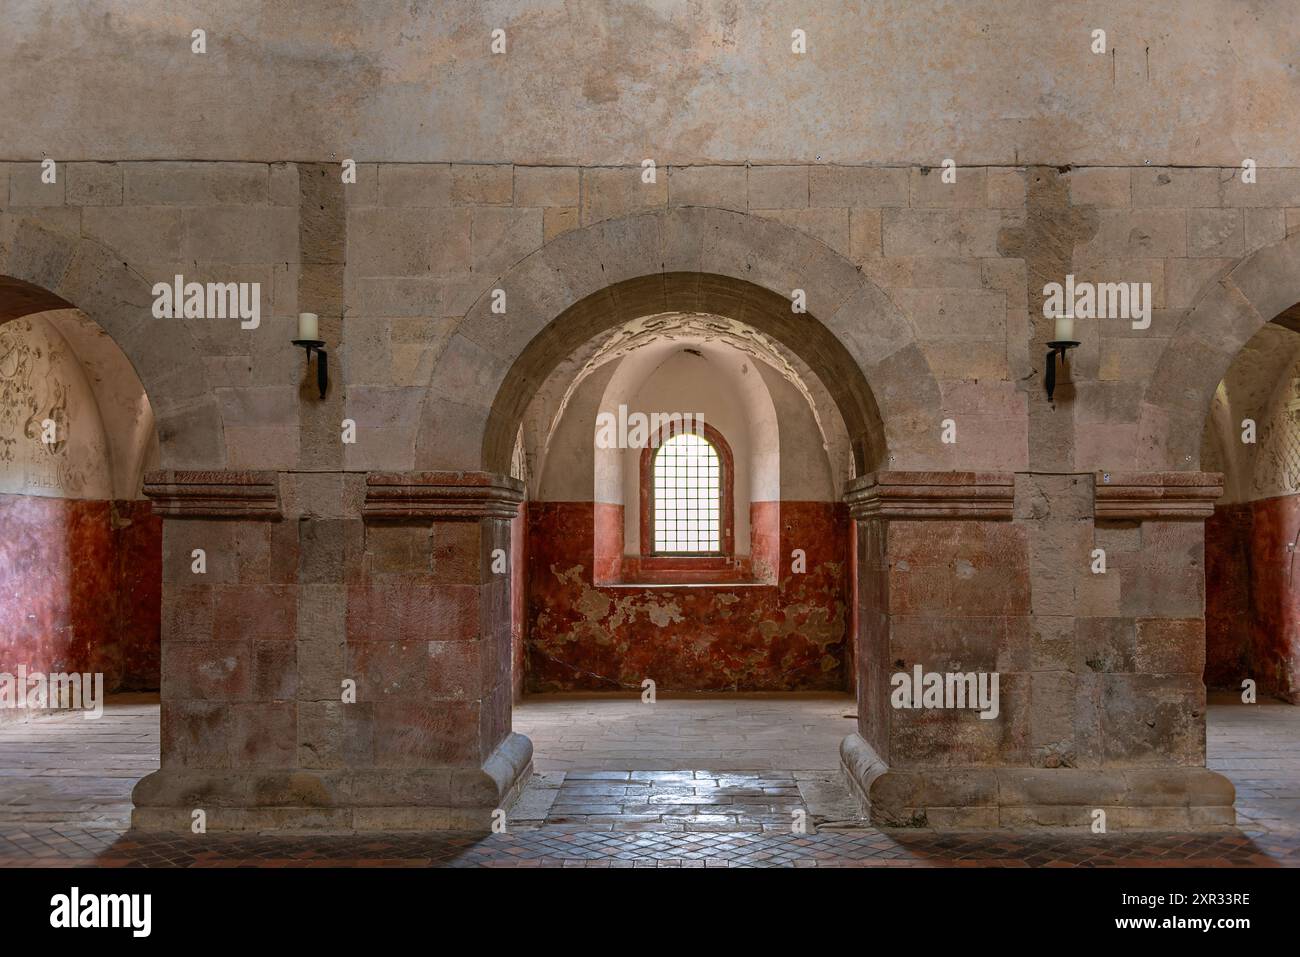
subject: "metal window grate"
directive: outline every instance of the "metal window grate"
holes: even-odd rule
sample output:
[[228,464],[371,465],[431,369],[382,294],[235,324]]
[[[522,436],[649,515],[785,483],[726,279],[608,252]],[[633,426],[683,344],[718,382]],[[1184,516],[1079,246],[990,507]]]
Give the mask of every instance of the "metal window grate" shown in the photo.
[[708,440],[697,435],[684,433],[672,437],[663,444],[655,455],[653,466],[654,498],[654,550],[660,552],[689,553],[720,552],[721,463],[717,451]]

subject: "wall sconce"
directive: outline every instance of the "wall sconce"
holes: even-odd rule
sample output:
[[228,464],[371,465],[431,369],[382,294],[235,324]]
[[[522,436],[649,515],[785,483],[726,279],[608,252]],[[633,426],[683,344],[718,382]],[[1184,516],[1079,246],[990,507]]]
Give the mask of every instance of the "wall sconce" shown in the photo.
[[1082,344],[1074,336],[1074,316],[1056,316],[1054,322],[1054,338],[1048,342],[1049,351],[1046,357],[1045,384],[1049,403],[1053,398],[1056,382],[1056,361],[1059,356],[1063,369],[1068,361],[1067,351]]
[[324,341],[319,338],[318,315],[310,313],[300,313],[298,319],[298,337],[292,340],[293,344],[305,349],[307,365],[309,370],[313,352],[317,353],[317,380],[321,399],[325,398],[328,386],[328,361]]

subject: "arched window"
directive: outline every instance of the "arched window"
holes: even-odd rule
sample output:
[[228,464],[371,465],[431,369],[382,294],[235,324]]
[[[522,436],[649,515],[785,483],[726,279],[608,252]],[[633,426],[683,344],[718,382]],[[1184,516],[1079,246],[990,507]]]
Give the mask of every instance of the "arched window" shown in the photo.
[[698,563],[712,559],[725,563],[734,554],[733,478],[731,449],[717,430],[704,424],[698,429],[672,422],[643,453],[641,483],[641,553],[644,559],[668,559]]
[[688,432],[670,437],[660,448],[654,458],[653,472],[654,492],[652,532],[654,553],[721,553],[721,461],[714,446],[704,438]]

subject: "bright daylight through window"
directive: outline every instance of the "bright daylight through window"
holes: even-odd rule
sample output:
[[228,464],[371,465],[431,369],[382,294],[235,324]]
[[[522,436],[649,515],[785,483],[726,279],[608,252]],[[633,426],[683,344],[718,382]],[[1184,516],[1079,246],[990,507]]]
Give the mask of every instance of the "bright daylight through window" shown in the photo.
[[721,463],[716,450],[707,439],[693,434],[679,434],[667,440],[654,456],[654,547],[656,552],[675,553],[715,553],[720,551],[720,513]]

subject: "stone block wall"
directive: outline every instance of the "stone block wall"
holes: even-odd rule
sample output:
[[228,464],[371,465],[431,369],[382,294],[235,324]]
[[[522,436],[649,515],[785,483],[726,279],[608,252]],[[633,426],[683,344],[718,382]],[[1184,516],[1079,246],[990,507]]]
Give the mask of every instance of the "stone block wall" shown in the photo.
[[[923,168],[705,166],[666,170],[660,188],[640,183],[640,168],[487,167],[474,179],[466,166],[401,167],[402,182],[424,182],[414,201],[430,211],[425,217],[400,204],[410,193],[382,189],[389,167],[379,164],[359,172],[380,184],[349,209],[349,238],[359,257],[349,261],[349,315],[375,318],[367,375],[389,367],[397,378],[382,380],[393,388],[419,387],[424,380],[403,378],[444,341],[451,324],[434,322],[429,314],[462,316],[508,267],[562,232],[642,212],[697,205],[733,209],[785,223],[831,247],[887,292],[911,320],[927,362],[945,387],[945,403],[971,439],[966,449],[932,449],[932,459],[973,467],[1014,467],[1028,463],[1028,410],[1039,398],[1017,383],[1040,361],[1029,332],[1041,326],[1041,284],[1070,272],[1080,281],[1150,281],[1154,310],[1151,329],[1139,333],[1120,320],[1091,325],[1064,387],[1072,399],[1068,413],[1053,415],[1045,442],[1072,444],[1056,457],[1077,468],[1135,465],[1138,409],[1142,380],[1149,376],[1176,323],[1201,289],[1248,252],[1285,238],[1285,209],[1244,206],[1262,198],[1233,188],[1196,189],[1189,185],[1200,174],[1231,180],[1230,171],[1153,169],[979,169],[961,173],[960,188],[948,189]],[[1241,240],[1229,252],[1200,244],[1194,234],[1211,214],[1240,225]],[[1300,183],[1288,170],[1273,170],[1272,198],[1300,209]],[[403,257],[383,255],[384,243],[396,242],[409,251],[448,231],[467,239]],[[1065,244],[1066,255],[1030,263],[1025,251]],[[452,192],[459,171],[463,182],[492,182],[494,190]],[[565,209],[564,226],[543,230],[542,218]],[[542,195],[534,184],[542,180],[565,184]],[[1177,209],[1178,197],[1201,205]]]
[[[942,410],[960,426],[957,444],[902,450],[893,464],[959,468],[1131,468],[1138,464],[1140,405],[1159,358],[1197,297],[1250,253],[1283,241],[1300,219],[1300,170],[1262,168],[1256,188],[1243,186],[1231,169],[985,167],[959,171],[957,185],[945,186],[925,167],[715,165],[665,168],[654,185],[642,184],[640,167],[361,163],[355,184],[344,185],[333,163],[70,163],[57,184],[40,184],[38,163],[6,165],[5,221],[30,220],[46,230],[103,244],[147,285],[182,273],[187,280],[258,282],[262,292],[262,325],[253,331],[223,320],[149,321],[140,331],[190,338],[222,415],[227,464],[237,468],[411,468],[418,420],[433,369],[462,319],[518,262],[564,233],[643,212],[707,205],[785,224],[831,249],[884,291],[906,316],[921,352],[942,389]],[[1150,282],[1154,305],[1150,329],[1136,330],[1120,319],[1088,322],[1050,415],[1037,376],[1049,331],[1042,317],[1042,285],[1068,274],[1081,281]],[[300,309],[321,313],[337,384],[326,404],[313,399],[301,352],[289,343]],[[342,448],[335,433],[344,416],[356,421],[362,438]],[[34,279],[54,289],[66,265],[53,262]],[[655,271],[662,264],[650,253],[643,269]]]

